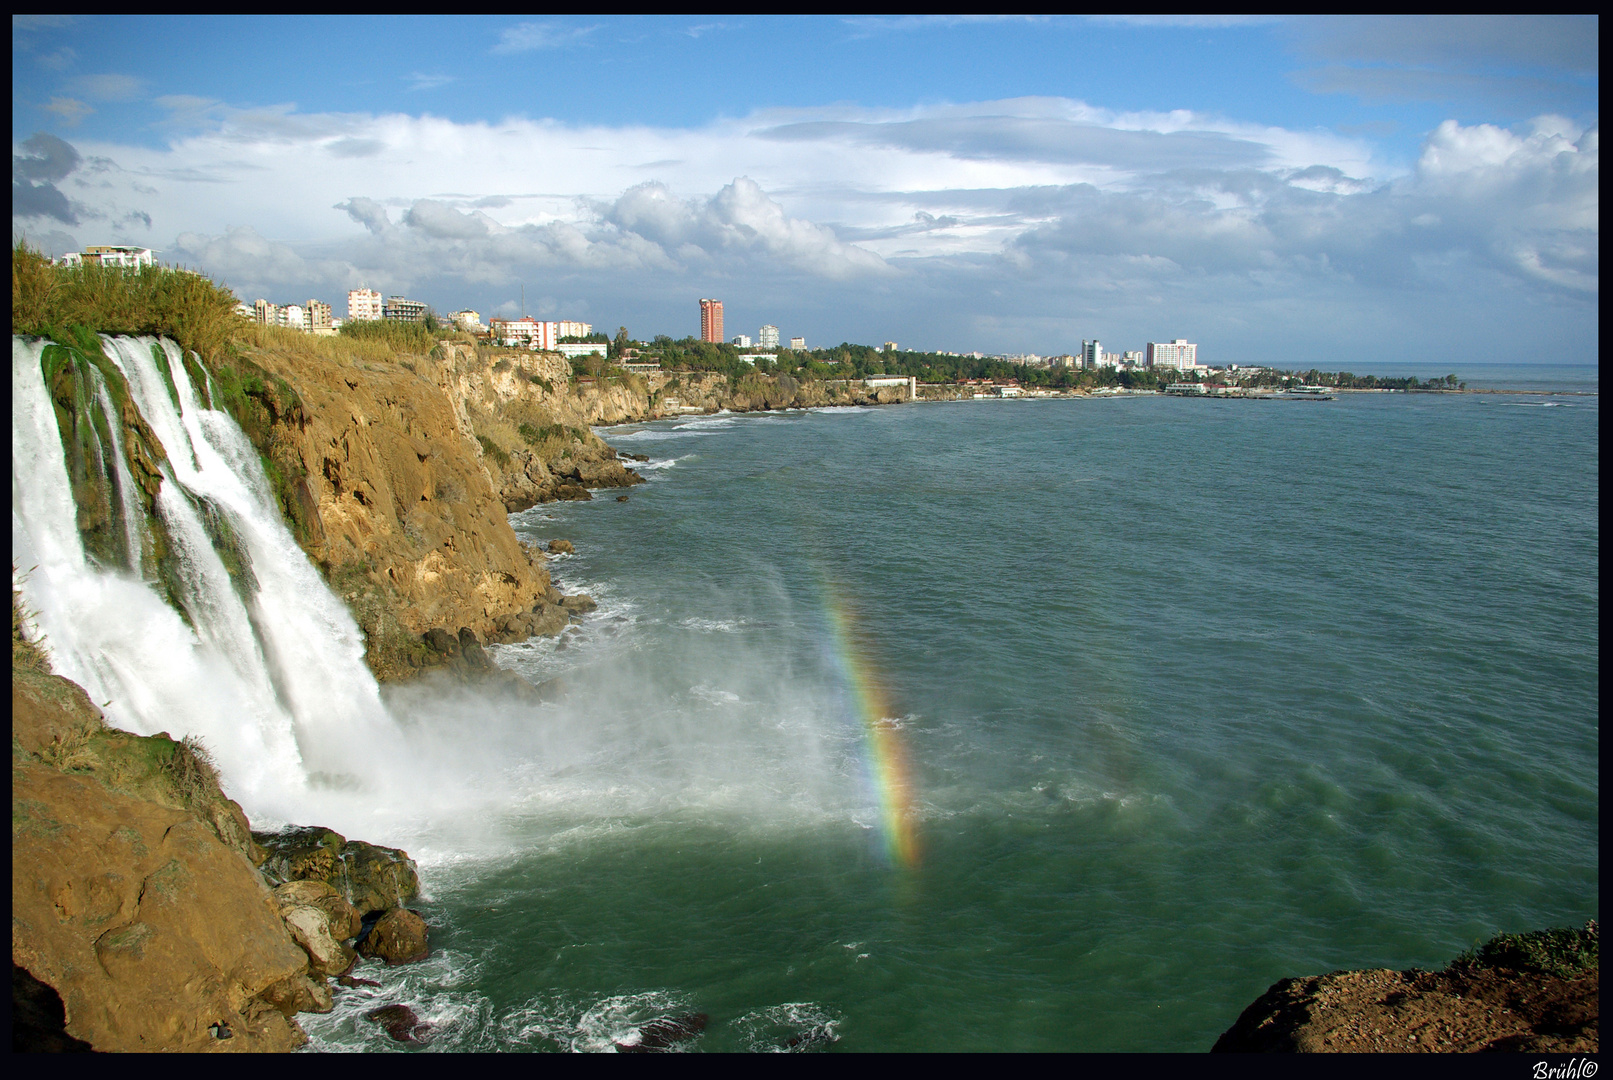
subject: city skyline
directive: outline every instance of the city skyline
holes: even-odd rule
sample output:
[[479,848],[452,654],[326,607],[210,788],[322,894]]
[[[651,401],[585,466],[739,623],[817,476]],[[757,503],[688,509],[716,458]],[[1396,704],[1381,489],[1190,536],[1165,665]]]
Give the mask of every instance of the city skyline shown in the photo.
[[[1318,363],[1344,363],[1366,343],[1385,361],[1455,356],[1594,357],[1599,346],[1599,65],[1596,18],[1168,20],[730,19],[311,19],[314,34],[275,34],[288,20],[20,17],[13,21],[14,231],[55,256],[95,243],[134,243],[228,283],[241,298],[337,296],[362,283],[434,305],[516,316],[524,281],[530,314],[683,336],[689,296],[721,296],[736,310],[814,342],[902,340],[916,349],[1073,352],[1089,336],[1136,345],[1189,333],[1209,355],[1277,362],[1301,342]],[[770,82],[727,78],[734,59],[783,48],[799,60],[800,76]],[[647,72],[677,69],[670,91]]]

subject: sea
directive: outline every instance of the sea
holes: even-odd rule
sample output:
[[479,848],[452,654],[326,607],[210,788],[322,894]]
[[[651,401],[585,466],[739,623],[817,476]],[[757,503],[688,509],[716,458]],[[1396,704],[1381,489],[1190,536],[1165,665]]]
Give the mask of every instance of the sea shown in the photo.
[[[370,840],[405,845],[419,861],[434,954],[418,965],[358,969],[381,986],[340,991],[334,1013],[300,1017],[317,1051],[622,1050],[663,1042],[687,1051],[1204,1051],[1277,979],[1352,968],[1437,968],[1497,932],[1582,924],[1599,912],[1599,403],[1596,367],[1458,368],[1471,387],[1518,387],[1520,394],[1350,393],[1322,401],[1115,398],[978,401],[697,416],[599,430],[622,454],[643,454],[644,485],[511,515],[522,538],[575,545],[548,563],[556,585],[600,605],[561,637],[493,647],[496,663],[545,686],[544,704],[425,684],[384,689],[386,706],[406,731],[438,730],[440,749],[418,781],[419,812],[376,818]],[[433,1026],[423,1045],[397,1045],[363,1013],[397,1001]]]

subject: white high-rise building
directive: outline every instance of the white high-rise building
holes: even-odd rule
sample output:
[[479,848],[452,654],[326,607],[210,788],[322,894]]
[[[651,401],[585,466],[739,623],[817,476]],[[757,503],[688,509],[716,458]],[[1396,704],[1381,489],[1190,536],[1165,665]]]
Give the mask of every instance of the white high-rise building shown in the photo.
[[1089,369],[1097,369],[1103,365],[1105,355],[1099,341],[1095,339],[1089,342],[1083,339],[1082,354],[1082,367]]
[[1169,343],[1148,342],[1146,349],[1147,355],[1146,365],[1151,368],[1169,368],[1177,370],[1191,370],[1198,367],[1196,356],[1197,345],[1182,339],[1175,339]]
[[764,348],[778,348],[780,343],[779,329],[772,325],[764,325],[759,329],[757,343],[757,347]]
[[732,339],[731,344],[737,347],[744,348],[750,348],[752,345],[752,340],[749,335],[737,335]]
[[804,336],[790,337],[790,349],[797,351],[805,351],[806,345]]
[[348,300],[348,319],[360,321],[380,321],[384,316],[383,296],[378,291],[367,289],[357,289],[349,291]]

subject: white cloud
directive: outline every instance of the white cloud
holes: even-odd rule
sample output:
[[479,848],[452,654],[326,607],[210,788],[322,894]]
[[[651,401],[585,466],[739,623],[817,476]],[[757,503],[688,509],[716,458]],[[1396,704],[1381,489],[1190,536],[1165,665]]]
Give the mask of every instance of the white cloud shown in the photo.
[[[181,235],[186,258],[236,284],[296,296],[365,279],[380,287],[420,290],[441,307],[505,303],[521,281],[589,301],[595,310],[679,310],[677,297],[712,292],[848,319],[860,310],[876,332],[1041,333],[1035,328],[1163,305],[1227,327],[1237,306],[1277,301],[1400,311],[1470,297],[1495,319],[1511,300],[1483,305],[1478,298],[1533,295],[1549,304],[1588,303],[1593,313],[1598,279],[1598,128],[1549,115],[1519,130],[1448,122],[1431,133],[1413,170],[1388,168],[1364,140],[1253,124],[1188,111],[1118,114],[1064,99],[1035,98],[890,110],[836,107],[767,111],[692,128],[602,127],[520,119],[462,124],[434,116],[301,114],[288,106],[239,111],[196,98],[169,102],[198,126],[159,148],[84,142],[75,151],[118,167],[74,172],[67,190],[84,219],[112,221],[149,213],[152,239]],[[852,329],[812,325],[810,337],[854,337]],[[1314,320],[1288,312],[1288,325],[1305,334]],[[1043,351],[1063,343],[1020,340]]]
[[573,27],[555,23],[524,23],[502,30],[499,43],[491,50],[495,53],[512,54],[533,51],[563,48],[577,44],[599,29],[599,26]]
[[137,77],[121,74],[110,73],[82,75],[70,80],[70,84],[78,94],[94,100],[109,101],[122,101],[133,100],[141,95],[145,86],[145,81]]

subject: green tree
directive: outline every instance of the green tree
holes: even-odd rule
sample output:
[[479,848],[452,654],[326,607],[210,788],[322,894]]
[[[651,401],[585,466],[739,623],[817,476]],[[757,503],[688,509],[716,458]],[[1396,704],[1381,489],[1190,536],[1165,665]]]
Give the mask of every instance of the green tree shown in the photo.
[[630,345],[626,326],[620,326],[614,339],[608,347],[608,358],[619,360]]

